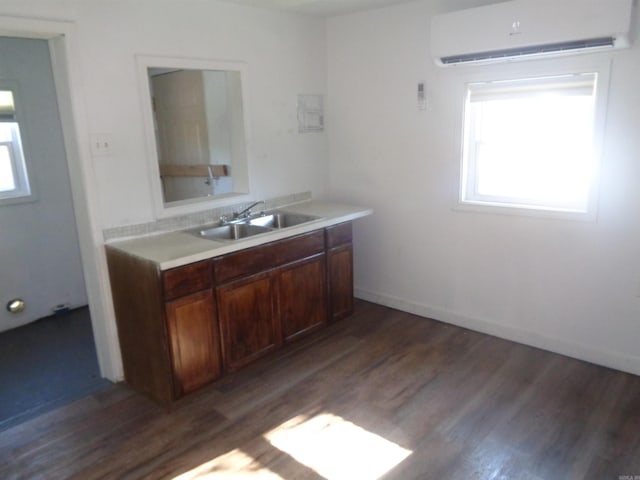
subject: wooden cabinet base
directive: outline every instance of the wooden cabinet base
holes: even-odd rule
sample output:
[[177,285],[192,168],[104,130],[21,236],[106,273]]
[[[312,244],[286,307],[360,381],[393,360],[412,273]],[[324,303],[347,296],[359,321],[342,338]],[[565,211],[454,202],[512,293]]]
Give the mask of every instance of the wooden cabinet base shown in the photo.
[[276,323],[275,305],[273,299],[273,280],[269,273],[256,275],[227,284],[216,289],[218,303],[223,356],[226,371],[233,371],[257,359],[275,349],[281,342],[279,329]]
[[220,345],[214,305],[213,293],[210,289],[171,301],[166,304],[166,312],[171,350],[171,361],[175,378],[174,387],[175,396],[179,397],[213,381],[221,376],[222,372],[220,357]]
[[106,250],[126,381],[135,389],[162,403],[169,403],[215,380],[225,373],[237,370],[287,343],[323,327],[329,322],[349,315],[353,310],[353,257],[351,223],[345,223],[160,272],[156,263],[123,252],[115,247],[107,246]]
[[352,229],[351,223],[344,223],[326,229],[327,243],[327,264],[328,276],[330,321],[336,321],[351,315],[354,307],[353,298],[353,262]]
[[283,339],[286,342],[290,342],[300,337],[310,333],[325,325],[327,321],[326,299],[327,297],[325,255],[321,254],[306,260],[294,263],[282,269],[278,275],[277,293]]

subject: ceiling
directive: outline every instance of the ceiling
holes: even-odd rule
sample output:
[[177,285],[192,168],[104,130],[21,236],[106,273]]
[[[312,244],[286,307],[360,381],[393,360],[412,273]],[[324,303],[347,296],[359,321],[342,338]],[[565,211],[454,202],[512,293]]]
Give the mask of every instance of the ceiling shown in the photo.
[[309,15],[324,16],[332,16],[370,9],[410,2],[414,0],[222,0],[227,2],[265,8],[269,8]]

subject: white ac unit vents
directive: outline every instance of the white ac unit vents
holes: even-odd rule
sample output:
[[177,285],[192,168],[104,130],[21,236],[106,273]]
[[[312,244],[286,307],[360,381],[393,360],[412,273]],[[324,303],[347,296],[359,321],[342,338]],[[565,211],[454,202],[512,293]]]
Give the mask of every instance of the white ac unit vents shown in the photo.
[[491,63],[533,57],[596,51],[630,46],[629,35],[633,0],[515,0],[433,16],[431,27],[431,51],[436,63],[442,66],[481,63]]

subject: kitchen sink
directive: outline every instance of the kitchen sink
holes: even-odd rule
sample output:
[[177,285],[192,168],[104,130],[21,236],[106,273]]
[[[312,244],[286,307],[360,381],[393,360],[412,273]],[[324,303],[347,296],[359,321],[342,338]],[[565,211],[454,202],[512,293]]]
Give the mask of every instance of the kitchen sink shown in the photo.
[[250,225],[261,226],[276,229],[280,229],[298,225],[319,219],[319,217],[308,215],[293,213],[275,211],[266,213],[262,216],[252,218],[248,220]]
[[253,236],[272,231],[272,229],[246,223],[234,223],[225,225],[191,231],[191,233],[195,233],[199,236],[214,240],[236,240]]
[[322,218],[315,216],[275,210],[270,212],[262,213],[246,218],[233,220],[229,222],[187,230],[186,232],[202,238],[219,241],[234,241],[273,231],[295,226],[316,220]]

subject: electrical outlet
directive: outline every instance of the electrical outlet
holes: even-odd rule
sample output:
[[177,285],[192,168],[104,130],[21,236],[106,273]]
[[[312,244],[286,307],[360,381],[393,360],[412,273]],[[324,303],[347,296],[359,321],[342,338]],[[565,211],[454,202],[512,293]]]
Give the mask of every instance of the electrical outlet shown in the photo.
[[91,152],[93,156],[108,156],[113,154],[113,148],[112,135],[104,133],[97,133],[95,134],[91,134],[90,143],[91,141]]

